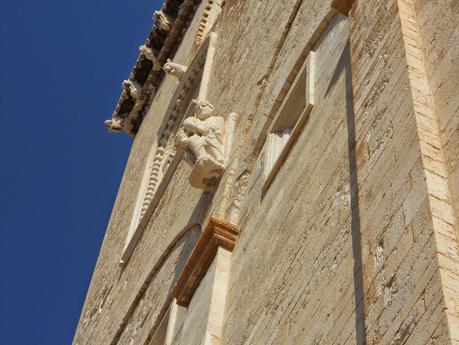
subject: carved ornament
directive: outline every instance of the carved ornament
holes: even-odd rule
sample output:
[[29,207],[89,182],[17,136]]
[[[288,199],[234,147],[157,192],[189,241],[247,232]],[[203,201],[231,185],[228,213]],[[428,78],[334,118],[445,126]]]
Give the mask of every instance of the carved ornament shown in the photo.
[[154,20],[157,27],[164,31],[169,32],[171,29],[173,22],[173,21],[170,16],[166,14],[161,10],[159,11],[155,11],[153,15],[153,20]]
[[167,59],[167,62],[164,64],[163,69],[166,73],[166,74],[174,76],[178,79],[180,80],[187,69],[187,67],[177,63],[172,62],[170,59]]
[[225,119],[216,113],[212,104],[207,101],[198,102],[194,100],[195,106],[194,115],[184,120],[175,137],[175,142],[177,149],[185,150],[184,158],[192,167],[192,171],[189,177],[190,184],[194,187],[205,190],[210,190],[215,187],[218,183],[225,170],[224,165],[224,149]]
[[126,90],[132,97],[137,99],[140,95],[142,90],[142,86],[137,82],[133,80],[124,80],[122,84],[124,90]]
[[124,125],[125,119],[120,117],[112,117],[114,118],[105,121],[104,123],[107,129],[111,132],[119,132],[123,129]]
[[145,58],[153,63],[153,67],[151,68],[155,71],[159,71],[161,69],[161,65],[159,61],[157,56],[158,54],[156,53],[150,48],[145,45],[141,45],[139,48],[139,52],[145,56]]

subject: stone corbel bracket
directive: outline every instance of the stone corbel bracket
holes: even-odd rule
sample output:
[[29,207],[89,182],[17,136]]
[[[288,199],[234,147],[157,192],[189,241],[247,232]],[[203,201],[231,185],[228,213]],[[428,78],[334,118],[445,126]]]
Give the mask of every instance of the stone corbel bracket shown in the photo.
[[140,47],[139,45],[139,50],[140,54],[144,56],[147,60],[151,61],[153,65],[152,67],[152,71],[157,71],[161,70],[161,65],[159,61],[157,56],[158,54],[153,51],[153,49],[145,45],[141,45]]
[[124,90],[129,93],[129,94],[132,98],[137,99],[139,98],[142,91],[142,87],[137,81],[133,80],[124,80],[122,84]]
[[179,81],[185,73],[187,69],[187,67],[177,63],[172,62],[170,59],[167,59],[167,62],[164,64],[163,69],[166,73],[167,74],[176,77]]
[[178,279],[176,284],[172,291],[172,297],[176,298],[178,304],[184,307],[188,307],[190,301],[201,280],[205,274],[216,254],[219,247],[221,247],[232,252],[239,234],[239,231],[236,226],[216,217],[211,217]]

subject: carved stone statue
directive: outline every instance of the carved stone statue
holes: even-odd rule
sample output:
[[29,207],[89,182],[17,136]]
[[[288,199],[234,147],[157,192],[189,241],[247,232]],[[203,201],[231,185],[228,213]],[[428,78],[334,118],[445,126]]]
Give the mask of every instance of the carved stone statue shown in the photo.
[[124,80],[122,84],[123,88],[130,93],[130,95],[134,98],[138,98],[140,95],[142,88],[142,87],[138,82],[131,80]]
[[164,31],[170,31],[173,22],[171,18],[163,12],[161,11],[155,11],[153,15],[153,19],[155,22],[156,26],[160,29]]
[[167,74],[172,75],[179,79],[180,80],[183,75],[186,71],[188,67],[173,62],[169,59],[166,60],[168,61],[164,64],[163,69]]
[[144,55],[146,59],[150,60],[153,64],[153,70],[157,71],[161,69],[161,65],[158,60],[158,59],[153,50],[145,45],[141,45],[139,48],[139,52]]
[[190,183],[193,187],[205,190],[209,190],[217,185],[224,171],[224,147],[223,140],[225,124],[224,118],[215,114],[214,107],[207,101],[196,102],[194,116],[186,118],[177,133],[175,139],[177,149],[185,150],[185,159],[193,168],[189,178]]
[[123,129],[125,120],[123,119],[125,118],[117,117],[112,117],[114,118],[105,121],[104,123],[107,129],[111,132],[119,132]]

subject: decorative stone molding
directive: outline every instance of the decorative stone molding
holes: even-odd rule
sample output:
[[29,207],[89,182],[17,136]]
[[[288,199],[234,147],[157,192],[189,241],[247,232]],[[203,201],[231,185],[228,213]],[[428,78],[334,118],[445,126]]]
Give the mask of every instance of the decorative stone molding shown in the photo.
[[235,245],[239,232],[235,225],[229,223],[224,220],[215,217],[211,217],[184,268],[179,277],[175,286],[172,291],[172,296],[177,299],[177,304],[182,306],[187,307],[195,291],[214,258],[218,248],[221,247],[231,252]]
[[187,69],[187,67],[177,63],[172,62],[170,59],[167,59],[167,62],[164,64],[163,69],[166,73],[166,74],[174,76],[179,80],[180,80]]
[[212,29],[219,16],[224,0],[207,0],[207,3],[204,9],[200,22],[195,40],[195,45],[197,46],[201,45],[201,44],[207,35]]
[[170,164],[172,159],[175,155],[175,151],[173,147],[173,136],[169,136],[169,137],[165,145],[158,147],[154,159],[148,182],[147,187],[140,214],[140,219],[144,216],[147,210],[150,205],[157,190],[159,184],[162,180],[165,172],[168,168]]
[[[167,121],[163,127],[158,142],[158,146],[154,155],[153,163],[148,181],[148,183],[140,214],[140,220],[144,216],[151,203],[156,192],[159,184],[162,180],[165,172],[168,168],[172,159],[176,155],[175,144],[175,130],[177,127],[177,122],[180,114],[186,114],[188,111],[184,103],[182,99],[190,98],[186,94],[190,88],[183,87],[178,94],[178,96],[172,106]],[[195,73],[190,74],[187,80],[190,87],[198,81],[197,73],[203,67],[199,65],[199,69],[195,69]]]

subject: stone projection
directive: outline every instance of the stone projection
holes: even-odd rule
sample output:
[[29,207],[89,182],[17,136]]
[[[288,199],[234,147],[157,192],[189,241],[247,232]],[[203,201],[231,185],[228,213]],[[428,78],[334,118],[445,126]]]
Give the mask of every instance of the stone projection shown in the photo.
[[175,136],[176,147],[185,151],[185,159],[192,167],[192,171],[189,178],[190,184],[194,187],[206,190],[210,190],[217,185],[224,171],[224,143],[223,138],[225,134],[224,130],[225,126],[225,119],[221,116],[217,115],[213,106],[207,101],[195,102],[195,106],[194,115],[185,119],[182,125]]

